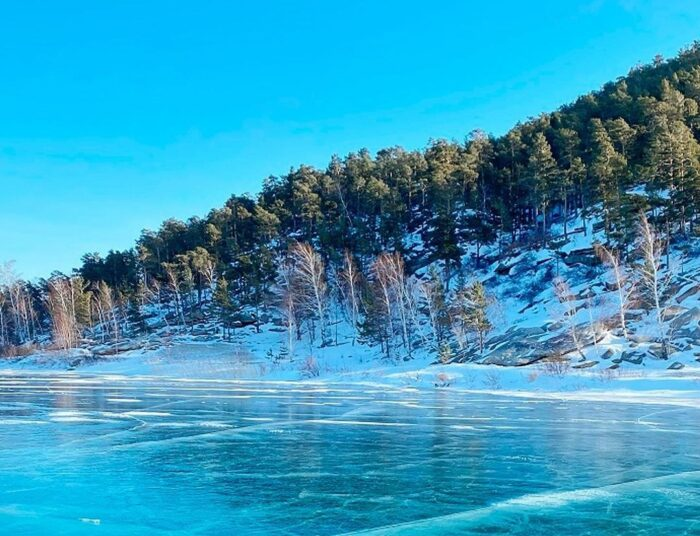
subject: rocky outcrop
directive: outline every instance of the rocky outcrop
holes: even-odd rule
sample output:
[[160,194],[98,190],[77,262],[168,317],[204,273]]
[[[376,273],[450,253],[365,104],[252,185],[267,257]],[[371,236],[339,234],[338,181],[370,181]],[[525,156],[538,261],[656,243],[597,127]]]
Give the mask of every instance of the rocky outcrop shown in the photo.
[[587,326],[577,326],[578,347],[570,333],[564,332],[553,335],[543,327],[513,328],[501,336],[492,338],[488,342],[484,357],[479,360],[485,364],[492,364],[504,366],[524,366],[546,358],[559,357],[569,355],[578,356],[578,348],[592,344],[601,337]]

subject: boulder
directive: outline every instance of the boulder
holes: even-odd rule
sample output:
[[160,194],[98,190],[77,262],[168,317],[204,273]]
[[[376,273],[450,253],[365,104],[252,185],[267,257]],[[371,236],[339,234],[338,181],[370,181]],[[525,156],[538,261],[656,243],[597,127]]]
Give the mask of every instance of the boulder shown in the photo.
[[610,359],[615,355],[615,351],[611,349],[607,349],[602,355],[601,358],[606,360]]
[[577,369],[584,369],[592,367],[599,363],[598,361],[591,360],[587,360],[576,364],[572,366],[572,368]]
[[582,249],[574,250],[563,256],[563,262],[568,266],[582,265],[587,266],[596,266],[600,264],[600,259],[596,256],[593,248],[586,248]]
[[[481,362],[488,364],[493,364],[505,366],[521,366],[530,364],[545,358],[560,357],[577,351],[576,345],[568,332],[557,334],[559,335],[551,336],[539,327],[533,328],[512,328],[505,334],[497,338],[497,345],[493,339],[488,342],[487,349],[493,348]],[[579,342],[584,346],[592,344],[595,336],[593,332],[583,326],[579,326]]]
[[644,358],[644,354],[640,352],[636,352],[634,351],[630,352],[628,351],[624,351],[621,356],[620,361],[624,361],[633,364],[638,365],[642,363]]
[[700,321],[700,308],[696,307],[690,309],[676,306],[672,309],[677,310],[676,314],[672,314],[673,318],[670,323],[672,329],[677,330],[681,328],[697,328]]
[[667,359],[667,355],[662,344],[658,343],[653,343],[649,345],[649,353],[654,357],[658,359],[663,360]]
[[244,312],[233,315],[232,320],[232,325],[236,328],[245,327],[250,325],[254,325],[257,321],[254,313],[249,313]]
[[696,343],[700,343],[700,327],[693,327],[691,328],[682,328],[675,332],[674,338],[679,339],[690,339]]
[[700,294],[700,284],[696,285],[692,285],[689,289],[685,290],[682,294],[678,295],[676,299],[677,303],[681,303],[687,299],[693,296]]
[[639,344],[649,343],[653,341],[653,337],[642,335],[630,334],[628,338],[629,338],[630,341],[634,343]]

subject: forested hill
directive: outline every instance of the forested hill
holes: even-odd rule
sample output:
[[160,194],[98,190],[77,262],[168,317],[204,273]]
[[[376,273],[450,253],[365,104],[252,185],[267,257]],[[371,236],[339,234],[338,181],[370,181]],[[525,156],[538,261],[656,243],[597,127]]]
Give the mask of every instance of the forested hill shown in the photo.
[[[323,274],[310,274],[330,280],[347,277],[349,264],[371,279],[371,266],[382,253],[397,253],[405,263],[407,275],[434,262],[439,269],[442,284],[449,289],[464,266],[479,267],[484,247],[496,244],[501,253],[514,246],[544,244],[551,240],[551,225],[562,225],[565,239],[568,221],[599,222],[603,227],[607,243],[625,254],[636,227],[633,222],[644,208],[652,215],[652,222],[672,239],[696,232],[700,199],[700,43],[696,43],[671,60],[658,59],[556,111],[519,123],[500,138],[475,129],[463,141],[431,140],[424,150],[411,151],[395,146],[371,154],[367,149],[331,159],[325,169],[302,165],[281,176],[269,176],[257,196],[232,196],[223,207],[214,209],[204,218],[165,221],[157,231],[144,230],[132,250],[111,252],[105,257],[90,252],[72,277],[55,274],[46,281],[22,284],[33,320],[23,322],[6,295],[0,343],[21,343],[57,326],[51,321],[52,287],[80,277],[81,286],[96,296],[107,293],[133,310],[147,292],[157,289],[159,299],[188,300],[181,295],[194,292],[198,305],[209,291],[220,308],[230,311],[253,310],[280,301],[271,289],[284,283],[283,259],[293,244],[309,244],[323,267]],[[378,314],[380,305],[364,298],[364,315]],[[75,325],[85,324],[94,312],[85,312]],[[176,307],[184,318],[185,303]],[[630,194],[645,188],[646,196]]]
[[625,194],[634,186],[644,184],[656,197],[651,201],[669,207],[670,226],[685,233],[700,207],[700,145],[700,44],[695,44],[676,58],[636,68],[622,78],[555,111],[517,125],[498,139],[476,129],[463,142],[434,140],[423,151],[408,151],[396,146],[380,150],[374,157],[366,150],[331,159],[325,170],[303,165],[285,175],[268,177],[258,196],[232,196],[224,207],[212,210],[206,218],[164,222],[158,231],[144,231],[133,252],[111,254],[106,260],[87,254],[79,271],[88,281],[104,280],[114,287],[137,289],[139,264],[149,276],[166,283],[165,263],[177,263],[179,257],[202,249],[212,256],[217,268],[247,299],[254,300],[257,289],[275,278],[274,254],[286,249],[290,240],[311,242],[330,262],[338,262],[347,248],[361,260],[391,249],[410,254],[417,234],[428,247],[430,258],[458,264],[468,243],[491,243],[502,230],[514,241],[545,237],[550,221],[563,213],[586,212],[596,203],[602,202],[609,240],[625,243],[635,228],[628,219],[638,214],[637,198]]

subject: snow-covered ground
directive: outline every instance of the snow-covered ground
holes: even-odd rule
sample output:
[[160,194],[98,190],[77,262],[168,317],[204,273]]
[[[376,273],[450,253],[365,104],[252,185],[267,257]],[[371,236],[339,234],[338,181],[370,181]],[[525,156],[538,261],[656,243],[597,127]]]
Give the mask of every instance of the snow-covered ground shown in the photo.
[[[508,367],[473,363],[438,365],[427,355],[403,362],[390,362],[374,359],[363,360],[354,355],[352,345],[341,351],[337,347],[328,349],[311,360],[298,360],[275,363],[234,344],[219,342],[208,343],[180,342],[171,346],[148,352],[133,352],[82,366],[65,374],[71,376],[92,375],[112,377],[118,376],[185,381],[203,380],[214,384],[247,381],[260,381],[290,386],[305,384],[337,385],[346,384],[424,390],[444,389],[456,392],[478,392],[518,397],[551,398],[587,401],[617,401],[621,403],[664,404],[700,407],[700,366],[687,366],[679,370],[668,369],[669,362],[664,360],[646,361],[638,365],[627,363],[619,369],[596,367],[576,369],[569,365],[536,364],[522,367]],[[35,360],[0,366],[0,374],[8,375],[27,373],[54,374],[66,364],[61,357],[46,354]]]

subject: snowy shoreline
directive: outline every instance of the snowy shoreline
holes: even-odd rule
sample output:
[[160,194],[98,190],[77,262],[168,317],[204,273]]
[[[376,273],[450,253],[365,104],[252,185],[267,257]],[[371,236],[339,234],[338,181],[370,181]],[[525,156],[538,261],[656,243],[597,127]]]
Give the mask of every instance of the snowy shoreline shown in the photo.
[[527,398],[700,407],[700,366],[687,366],[680,370],[668,369],[669,361],[645,362],[639,365],[628,364],[620,369],[567,369],[554,371],[543,365],[512,367],[471,363],[459,364],[437,364],[427,357],[396,363],[373,359],[358,363],[355,358],[335,356],[332,362],[325,363],[319,358],[321,368],[316,376],[303,376],[304,361],[271,364],[260,358],[252,358],[230,343],[187,343],[147,352],[134,352],[80,366],[71,370],[66,367],[65,355],[47,354],[32,359],[0,364],[0,376],[36,375],[96,378],[119,381],[196,382],[211,386],[244,383],[267,385],[325,387],[346,385],[358,387],[418,390],[446,390],[457,393],[495,395],[516,398]]

